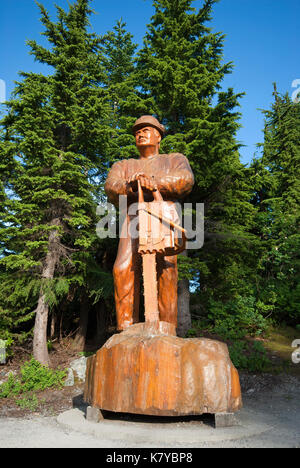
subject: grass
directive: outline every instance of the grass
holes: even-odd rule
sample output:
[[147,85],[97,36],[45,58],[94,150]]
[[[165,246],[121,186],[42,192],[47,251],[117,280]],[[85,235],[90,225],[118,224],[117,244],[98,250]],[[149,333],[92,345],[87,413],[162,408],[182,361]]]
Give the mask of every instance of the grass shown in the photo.
[[300,332],[298,329],[287,326],[270,326],[263,341],[264,346],[266,350],[280,361],[282,361],[283,365],[287,365],[289,369],[294,373],[300,375],[300,364],[293,364],[291,359],[291,355],[296,349],[291,346],[293,341],[296,339],[300,339]]
[[246,336],[244,337],[234,336],[230,338],[215,334],[210,329],[210,333],[202,329],[200,321],[197,325],[196,321],[193,327],[189,332],[189,337],[197,337],[206,336],[206,337],[226,342],[229,348],[231,359],[238,369],[244,369],[253,372],[265,372],[274,374],[287,373],[298,376],[300,376],[300,363],[296,364],[292,362],[292,354],[296,349],[291,346],[293,341],[300,338],[300,329],[282,325],[274,326],[269,326],[267,330],[261,337],[257,338]]

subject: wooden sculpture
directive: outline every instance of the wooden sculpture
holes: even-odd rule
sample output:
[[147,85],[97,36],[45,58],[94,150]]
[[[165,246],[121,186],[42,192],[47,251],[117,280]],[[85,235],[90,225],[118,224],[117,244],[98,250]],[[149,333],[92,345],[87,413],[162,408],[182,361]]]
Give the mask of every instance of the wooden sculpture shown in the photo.
[[[140,278],[142,277],[141,258],[138,252],[139,240],[126,233],[127,226],[133,221],[130,214],[133,204],[138,203],[138,182],[140,183],[146,203],[153,201],[159,191],[164,201],[165,209],[174,213],[173,220],[174,221],[176,208],[174,202],[185,197],[192,189],[194,182],[193,174],[187,158],[183,155],[178,153],[166,154],[159,154],[160,141],[164,132],[164,128],[153,116],[144,116],[136,121],[133,128],[136,140],[136,144],[140,154],[140,159],[131,159],[115,162],[110,171],[104,187],[110,202],[118,206],[120,195],[126,195],[128,204],[127,219],[123,226],[116,260],[113,268],[117,324],[118,330],[124,330],[139,320]],[[171,323],[177,327],[177,256],[170,253],[166,256],[157,255],[157,266],[158,306],[160,320]]]
[[[128,194],[130,203],[138,199],[139,239],[121,238],[114,271],[116,304],[118,327],[122,332],[111,337],[97,353],[88,359],[84,398],[94,408],[120,412],[168,416],[210,413],[217,414],[235,412],[242,406],[238,374],[230,359],[227,347],[224,343],[203,338],[184,339],[176,336],[177,312],[177,269],[176,256],[185,249],[186,233],[177,221],[172,205],[176,194],[181,195],[191,190],[193,179],[189,165],[184,155],[169,155],[171,161],[165,162],[167,155],[158,155],[160,137],[163,132],[161,124],[151,116],[143,116],[134,126],[138,148],[142,157],[142,168],[130,159],[124,165],[117,163],[108,178],[106,189],[110,199],[116,203],[115,194]],[[145,322],[137,323],[138,288],[141,265],[144,279]]]
[[[142,257],[142,267],[144,282],[145,322],[152,322],[159,321],[158,291],[157,282],[157,255],[164,256],[168,253],[168,255],[176,255],[185,249],[185,230],[168,218],[164,216],[164,201],[158,189],[154,193],[154,202],[145,203],[143,191],[139,180],[138,182],[139,207],[138,205],[139,221],[139,241],[138,252]],[[178,236],[178,231],[182,235]]]

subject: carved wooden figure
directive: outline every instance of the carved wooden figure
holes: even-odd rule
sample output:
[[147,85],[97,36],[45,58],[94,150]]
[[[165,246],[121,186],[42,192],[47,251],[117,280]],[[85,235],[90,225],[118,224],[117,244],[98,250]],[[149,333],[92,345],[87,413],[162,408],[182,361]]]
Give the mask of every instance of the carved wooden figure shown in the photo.
[[[164,203],[164,210],[175,216],[176,209],[174,202],[185,197],[192,189],[194,182],[193,174],[188,161],[184,155],[179,153],[159,154],[160,141],[164,133],[164,128],[153,116],[143,116],[135,122],[133,129],[140,155],[140,159],[129,159],[115,163],[109,172],[105,187],[109,201],[117,206],[120,195],[126,195],[128,204],[128,214],[133,204],[138,202],[138,181],[143,191],[145,203],[156,201],[158,192],[160,193]],[[131,237],[130,232],[126,236],[127,223],[124,223],[116,260],[113,271],[114,277],[116,312],[118,330],[124,330],[139,320],[140,279],[142,275],[141,257],[138,252],[139,240]],[[177,256],[170,253],[166,256],[157,255],[158,307],[160,320],[177,325]],[[128,225],[133,220],[129,213],[127,217]]]
[[[98,352],[88,360],[84,398],[93,407],[118,412],[171,416],[209,413],[218,414],[235,412],[242,406],[241,393],[238,374],[230,359],[227,347],[224,343],[203,338],[185,339],[176,336],[177,310],[177,277],[176,257],[185,247],[185,231],[178,223],[173,201],[169,199],[171,194],[186,193],[191,189],[192,181],[190,167],[185,159],[178,163],[171,162],[169,172],[163,173],[161,166],[155,177],[131,170],[127,164],[126,193],[138,202],[139,236],[137,240],[129,238],[121,240],[115,268],[115,283],[118,326],[123,332],[112,336]],[[158,150],[162,127],[157,120],[150,116],[144,116],[135,123],[137,145],[143,158],[150,161],[149,167],[155,172],[152,158],[159,158]],[[145,322],[137,323],[136,305],[138,277],[141,265],[144,279]],[[111,175],[106,186],[108,194],[119,193],[126,187]],[[189,187],[184,189],[184,180]],[[176,310],[174,314],[174,301]]]

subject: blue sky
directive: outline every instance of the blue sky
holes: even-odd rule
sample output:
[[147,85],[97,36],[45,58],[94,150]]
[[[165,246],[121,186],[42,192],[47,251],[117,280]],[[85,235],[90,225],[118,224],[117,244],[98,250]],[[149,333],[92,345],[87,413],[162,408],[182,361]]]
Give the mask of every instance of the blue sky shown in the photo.
[[[234,62],[234,72],[224,80],[224,87],[232,86],[236,92],[245,92],[246,96],[241,101],[242,127],[238,134],[239,141],[246,146],[241,149],[241,161],[246,164],[250,162],[256,150],[256,144],[262,141],[263,117],[259,109],[268,109],[272,101],[273,82],[277,82],[278,90],[283,93],[288,92],[291,96],[295,89],[291,87],[293,81],[300,78],[299,34],[300,0],[221,0],[214,8],[212,26],[214,31],[221,31],[226,34],[224,53],[224,60]],[[18,77],[18,71],[27,71],[46,72],[45,67],[35,62],[33,57],[28,54],[28,48],[24,42],[28,39],[35,39],[40,43],[45,44],[45,38],[41,36],[42,26],[39,20],[39,11],[34,0],[0,0],[0,79],[6,82],[6,97],[8,98]],[[91,20],[94,31],[99,34],[103,34],[114,26],[116,20],[122,18],[127,24],[127,28],[134,36],[135,42],[141,45],[146,29],[153,11],[151,0],[93,0],[92,7],[98,14],[92,16]],[[68,4],[67,0],[40,0],[51,14],[55,14],[54,2],[66,9]],[[200,7],[203,0],[194,0],[194,7]]]

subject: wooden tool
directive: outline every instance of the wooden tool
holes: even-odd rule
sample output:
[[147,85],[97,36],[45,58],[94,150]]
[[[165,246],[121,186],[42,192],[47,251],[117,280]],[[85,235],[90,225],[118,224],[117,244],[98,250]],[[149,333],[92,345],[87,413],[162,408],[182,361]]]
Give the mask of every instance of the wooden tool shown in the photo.
[[[174,255],[185,249],[185,243],[186,239],[185,235],[186,231],[180,226],[170,219],[164,216],[164,202],[159,190],[153,191],[154,202],[144,202],[144,194],[139,180],[138,183],[138,190],[139,204],[138,208],[139,216],[139,247],[138,251],[142,256],[142,262],[144,285],[145,311],[145,322],[152,322],[159,321],[158,294],[156,260],[156,255]],[[177,229],[181,234],[181,242],[175,242],[178,237],[174,234]]]

